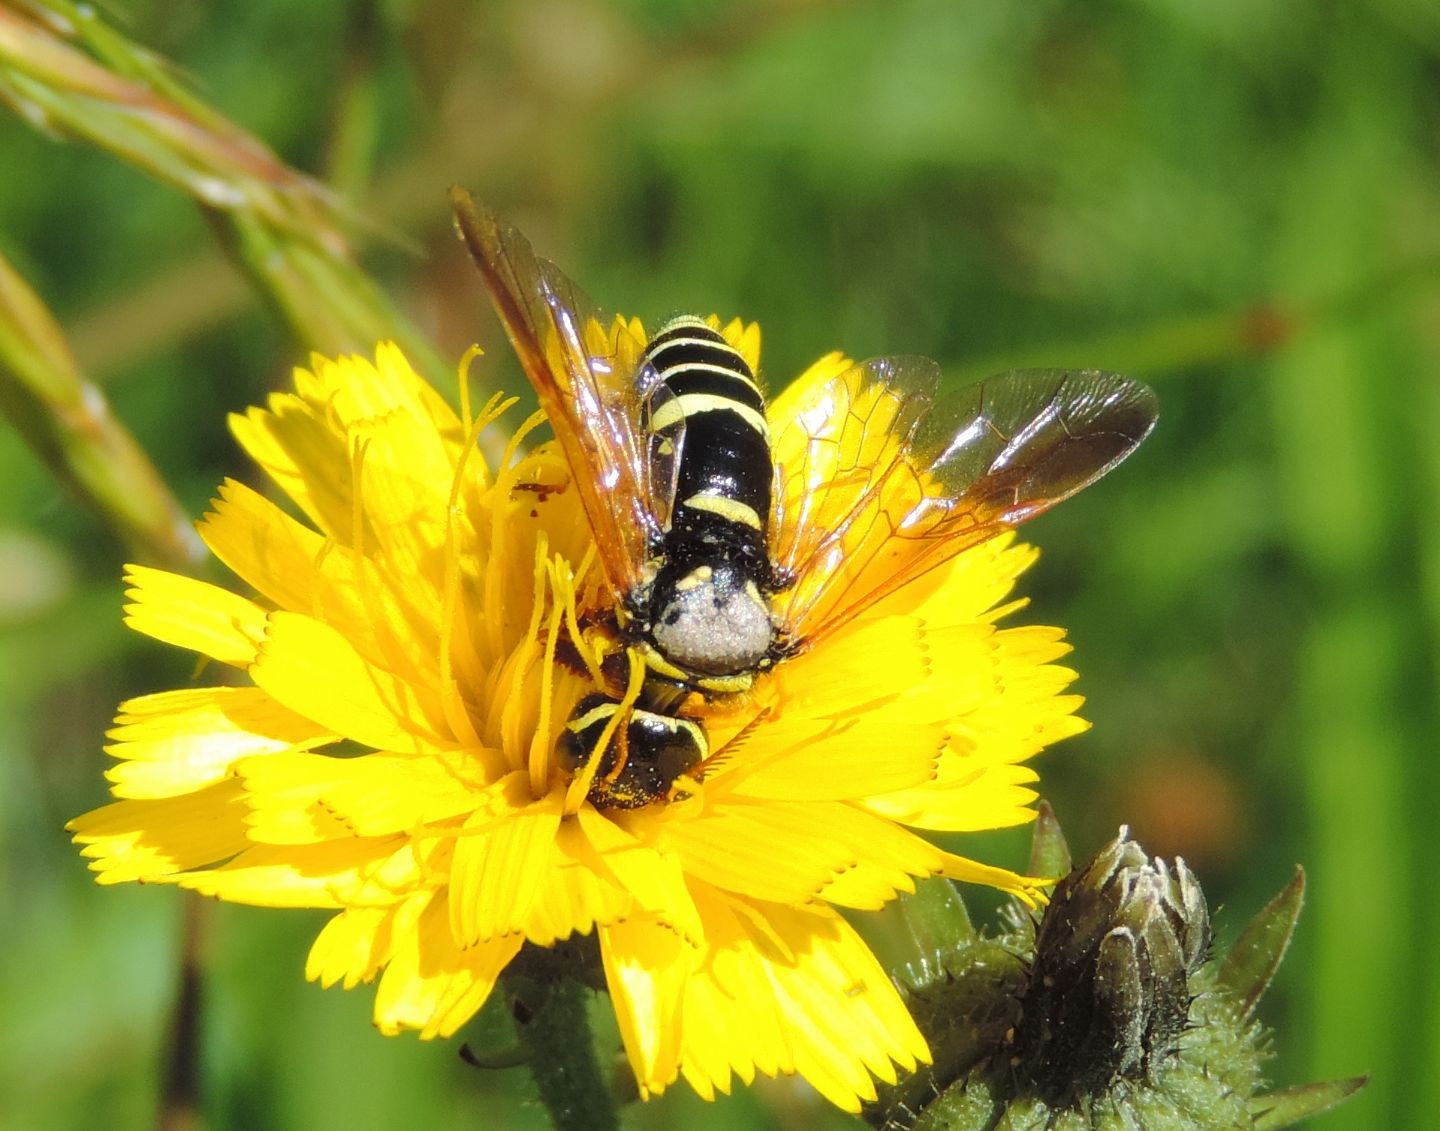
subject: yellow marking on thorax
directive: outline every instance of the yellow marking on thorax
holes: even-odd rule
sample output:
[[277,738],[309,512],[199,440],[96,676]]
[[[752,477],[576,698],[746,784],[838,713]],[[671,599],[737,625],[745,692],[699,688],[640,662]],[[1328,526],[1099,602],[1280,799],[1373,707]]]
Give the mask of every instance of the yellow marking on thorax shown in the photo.
[[713,578],[713,568],[708,565],[701,565],[680,579],[675,586],[676,592],[683,592],[696,588],[709,581]]

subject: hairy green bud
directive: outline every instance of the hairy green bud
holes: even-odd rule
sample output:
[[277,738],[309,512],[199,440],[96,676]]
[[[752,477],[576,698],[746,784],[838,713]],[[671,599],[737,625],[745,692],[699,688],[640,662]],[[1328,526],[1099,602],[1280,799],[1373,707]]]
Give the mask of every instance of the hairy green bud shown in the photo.
[[[1010,909],[1006,928],[996,935],[979,934],[960,910],[951,933],[944,929],[945,908],[956,903],[953,891],[923,888],[907,913],[919,953],[899,977],[912,1012],[931,1045],[934,1063],[888,1090],[865,1114],[872,1124],[893,1131],[1170,1131],[1203,1128],[1279,1129],[1334,1105],[1364,1084],[1363,1077],[1264,1093],[1261,1068],[1272,1036],[1252,1016],[1293,934],[1305,886],[1301,874],[1254,919],[1226,955],[1210,956],[1210,918],[1200,886],[1183,860],[1148,859],[1124,828],[1096,856],[1061,880],[1039,922],[1017,906]],[[1043,811],[1031,868],[1069,859],[1053,817]]]

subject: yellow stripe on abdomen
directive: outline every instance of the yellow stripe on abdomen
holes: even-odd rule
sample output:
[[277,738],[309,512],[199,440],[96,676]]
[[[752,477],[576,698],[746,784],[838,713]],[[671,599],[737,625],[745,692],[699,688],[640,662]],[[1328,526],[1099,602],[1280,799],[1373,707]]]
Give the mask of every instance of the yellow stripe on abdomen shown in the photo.
[[694,495],[682,501],[683,505],[689,508],[713,513],[733,522],[739,523],[757,530],[763,530],[762,520],[754,508],[738,500],[721,495],[707,493]]
[[656,411],[651,419],[650,426],[653,431],[662,431],[688,417],[710,412],[729,411],[739,416],[768,441],[769,436],[768,425],[763,415],[749,406],[727,397],[705,393],[691,393],[667,401]]

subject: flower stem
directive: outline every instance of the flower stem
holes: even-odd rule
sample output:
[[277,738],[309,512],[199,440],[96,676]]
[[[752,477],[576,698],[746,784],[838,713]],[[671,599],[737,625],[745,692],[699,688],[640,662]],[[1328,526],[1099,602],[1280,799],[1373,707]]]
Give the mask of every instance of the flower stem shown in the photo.
[[182,511],[143,449],[110,411],[102,395],[75,362],[59,326],[36,293],[4,257],[0,255],[0,416],[10,417],[17,430],[58,478],[112,527],[132,555],[145,563],[192,571],[203,558],[204,550]]
[[543,981],[520,975],[507,978],[518,1037],[542,1100],[557,1131],[615,1131],[619,1126],[617,1116],[596,1056],[586,1011],[586,1002],[592,991],[575,980]]
[[370,350],[377,340],[394,338],[430,373],[446,373],[450,368],[355,261],[347,230],[365,222],[330,190],[285,165],[270,149],[190,93],[162,60],[109,27],[90,7],[67,0],[37,0],[21,12],[0,3],[0,102],[52,133],[84,140],[137,168],[190,194],[204,209],[221,242],[304,346],[329,354]]
[[185,892],[176,1000],[171,1013],[168,1057],[157,1125],[159,1131],[191,1131],[200,1126],[199,1106],[200,1100],[199,1044],[203,1005],[203,975],[200,963],[200,950],[210,907],[196,892]]

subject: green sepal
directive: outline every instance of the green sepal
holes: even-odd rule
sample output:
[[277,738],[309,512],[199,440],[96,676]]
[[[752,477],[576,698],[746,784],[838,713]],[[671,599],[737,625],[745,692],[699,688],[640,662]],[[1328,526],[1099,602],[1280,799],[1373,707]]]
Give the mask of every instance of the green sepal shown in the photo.
[[1242,1001],[1244,1016],[1249,1016],[1270,984],[1290,943],[1303,903],[1305,880],[1303,869],[1297,868],[1294,878],[1267,906],[1254,916],[1221,962],[1216,982]]
[[899,902],[900,913],[917,953],[922,956],[941,954],[966,945],[977,937],[977,931],[954,883],[942,876],[918,881],[914,892],[902,896]]
[[1034,876],[1061,878],[1069,873],[1073,866],[1070,850],[1054,810],[1049,803],[1042,800],[1037,804],[1037,817],[1033,827],[1031,851],[1028,865],[1029,873]]
[[1255,1131],[1272,1131],[1291,1126],[1303,1119],[1322,1113],[1352,1095],[1368,1082],[1368,1076],[1359,1076],[1347,1079],[1301,1085],[1283,1089],[1257,1099],[1251,1105]]

